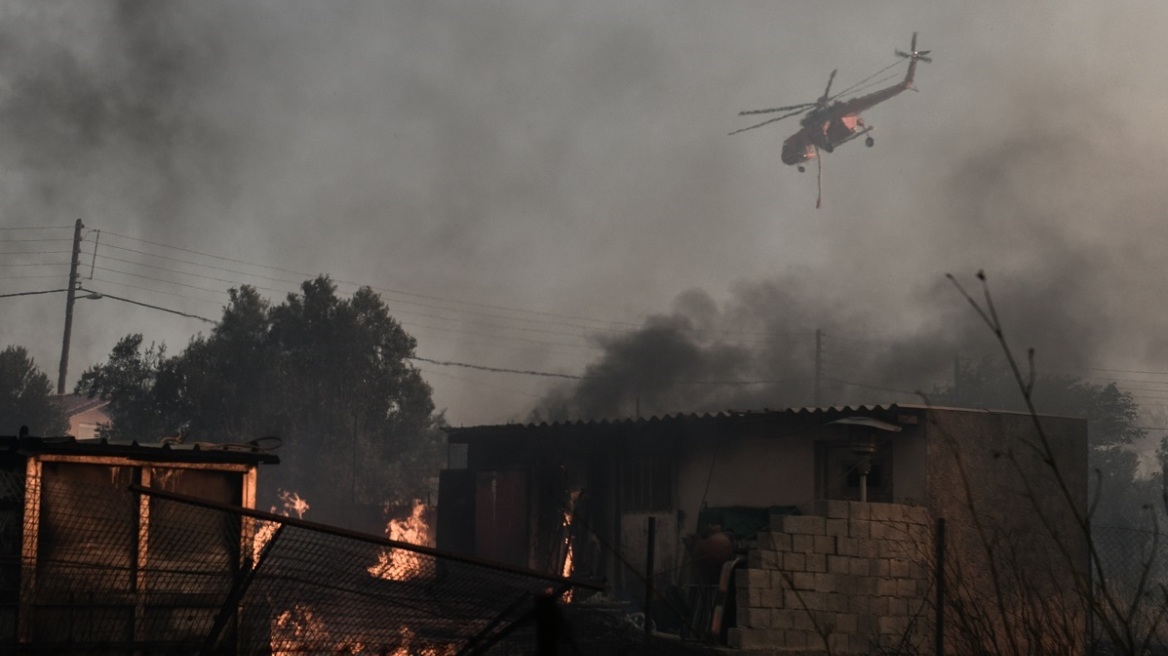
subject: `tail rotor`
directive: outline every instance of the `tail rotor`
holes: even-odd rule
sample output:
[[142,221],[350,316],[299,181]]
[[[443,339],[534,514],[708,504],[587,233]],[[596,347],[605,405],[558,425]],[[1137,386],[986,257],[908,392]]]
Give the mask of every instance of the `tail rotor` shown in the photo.
[[917,51],[916,47],[917,37],[917,33],[914,32],[911,39],[910,52],[907,53],[898,49],[894,51],[896,55],[916,61],[923,61],[927,63],[932,62],[931,58],[927,56],[931,53],[931,50]]

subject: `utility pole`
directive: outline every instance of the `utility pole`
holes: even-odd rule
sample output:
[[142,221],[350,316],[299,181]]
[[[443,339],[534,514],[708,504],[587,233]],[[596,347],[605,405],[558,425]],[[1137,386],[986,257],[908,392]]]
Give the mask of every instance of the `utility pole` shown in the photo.
[[814,390],[814,407],[818,408],[821,407],[822,399],[822,345],[823,330],[817,328],[815,331],[815,344],[814,365],[815,369]]
[[67,373],[71,334],[73,311],[78,283],[78,271],[81,237],[81,231],[84,226],[80,218],[75,221],[70,271],[67,291],[65,320],[57,389],[57,394],[64,394]]

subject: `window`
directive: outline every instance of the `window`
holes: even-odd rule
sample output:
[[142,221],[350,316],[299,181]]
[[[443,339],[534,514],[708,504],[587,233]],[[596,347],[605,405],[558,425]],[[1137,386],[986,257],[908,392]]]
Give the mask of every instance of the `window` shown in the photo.
[[673,508],[672,499],[673,484],[672,477],[672,462],[660,459],[639,459],[628,461],[622,465],[621,488],[622,509],[627,512],[652,512],[669,511]]

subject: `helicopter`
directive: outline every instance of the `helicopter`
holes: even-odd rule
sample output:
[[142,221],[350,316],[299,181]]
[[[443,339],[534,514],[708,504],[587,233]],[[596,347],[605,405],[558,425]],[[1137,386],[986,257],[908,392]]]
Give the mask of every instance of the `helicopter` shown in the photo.
[[914,77],[918,61],[931,62],[930,50],[920,51],[916,49],[917,33],[913,32],[909,52],[894,50],[896,55],[910,60],[907,74],[902,81],[869,94],[843,101],[837,99],[842,95],[855,90],[870,79],[897,65],[892,64],[840,93],[831,96],[831,88],[838,69],[832,71],[823,95],[814,102],[764,109],[741,111],[740,116],[782,112],[788,112],[781,116],[733,131],[731,135],[768,125],[794,116],[803,115],[800,121],[801,129],[783,142],[781,158],[784,164],[795,165],[800,172],[804,172],[806,162],[816,158],[822,178],[822,164],[819,151],[833,152],[835,148],[866,135],[865,144],[869,147],[875,146],[874,138],[869,134],[875,127],[866,123],[860,113],[909,89],[915,90]]

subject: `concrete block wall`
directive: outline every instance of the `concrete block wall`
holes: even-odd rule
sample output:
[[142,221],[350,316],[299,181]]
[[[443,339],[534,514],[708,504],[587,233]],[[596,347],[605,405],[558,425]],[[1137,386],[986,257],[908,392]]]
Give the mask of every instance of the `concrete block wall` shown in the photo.
[[881,647],[894,647],[906,640],[918,647],[926,647],[931,639],[933,520],[927,508],[895,504],[840,501],[817,501],[802,510],[807,514],[773,516],[770,531],[761,533],[748,551],[747,568],[736,571],[737,626],[729,628],[729,646],[743,650],[824,651],[834,654],[867,654]]

